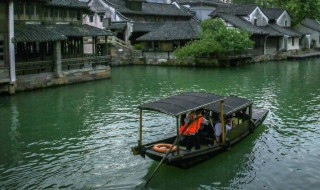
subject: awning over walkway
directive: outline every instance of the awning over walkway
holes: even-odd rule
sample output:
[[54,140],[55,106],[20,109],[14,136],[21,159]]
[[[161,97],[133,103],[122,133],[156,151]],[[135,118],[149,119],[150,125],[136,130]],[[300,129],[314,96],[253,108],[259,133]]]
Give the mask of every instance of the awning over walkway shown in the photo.
[[53,41],[66,40],[70,37],[82,37],[103,36],[111,36],[112,34],[111,32],[87,25],[78,25],[80,26],[65,24],[48,25],[36,24],[29,24],[25,25],[18,25],[15,27],[15,31],[14,42],[38,42]]
[[58,31],[64,35],[68,37],[81,37],[98,36],[110,36],[113,34],[109,31],[108,31],[91,26],[87,25],[78,25],[80,26],[73,25],[61,24],[58,24],[54,25],[47,26],[49,27],[56,31]]
[[15,26],[15,30],[14,41],[17,42],[39,42],[52,41],[67,40],[68,38],[59,32],[55,32],[57,31],[51,29],[46,26],[39,24],[35,24],[31,25],[17,25]]

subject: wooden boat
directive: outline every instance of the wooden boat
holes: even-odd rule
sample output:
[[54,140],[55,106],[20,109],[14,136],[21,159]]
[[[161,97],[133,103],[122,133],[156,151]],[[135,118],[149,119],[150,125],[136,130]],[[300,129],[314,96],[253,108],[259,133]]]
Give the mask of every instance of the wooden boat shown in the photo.
[[[140,111],[140,125],[138,146],[132,147],[133,154],[138,155],[139,154],[144,157],[146,155],[150,158],[157,161],[164,159],[163,162],[167,164],[183,168],[187,168],[212,157],[228,149],[254,131],[258,126],[262,124],[268,114],[268,110],[252,108],[253,102],[247,99],[235,96],[222,96],[211,93],[193,92],[186,92],[188,93],[183,93],[149,103],[143,104],[138,107]],[[181,135],[179,134],[179,130],[181,123],[181,117],[190,112],[197,110],[201,110],[206,113],[205,117],[210,121],[211,125],[214,126],[214,117],[220,119],[222,126],[222,135],[220,143],[213,143],[215,140],[215,136],[211,139],[207,137],[201,137],[201,148],[197,150],[186,151],[186,146],[183,146],[180,142]],[[177,135],[153,142],[144,144],[142,142],[142,116],[143,110],[150,110],[173,116],[176,118],[176,125]],[[176,141],[176,151],[168,153],[154,150],[154,146],[160,143],[172,144]],[[226,117],[234,124],[230,130],[226,131]]]

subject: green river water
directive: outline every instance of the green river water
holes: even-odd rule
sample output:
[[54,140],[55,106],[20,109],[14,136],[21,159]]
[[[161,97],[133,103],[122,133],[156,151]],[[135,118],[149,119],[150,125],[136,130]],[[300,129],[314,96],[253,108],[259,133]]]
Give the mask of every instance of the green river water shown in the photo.
[[[285,61],[261,63],[233,68],[190,68],[146,66],[133,66],[112,68],[112,79],[96,81],[19,93],[13,96],[0,96],[0,189],[140,189],[159,162],[131,155],[130,147],[136,145],[138,138],[139,112],[136,107],[142,103],[186,91],[195,91],[212,92],[223,95],[233,94],[251,99],[256,107],[268,109],[269,114],[263,125],[247,138],[231,148],[231,150],[187,170],[180,169],[163,165],[149,184],[148,189],[310,189],[319,189],[320,183],[320,58],[301,61]],[[144,143],[160,139],[169,134],[175,132],[175,119],[169,116],[163,116],[152,112],[144,112]]]

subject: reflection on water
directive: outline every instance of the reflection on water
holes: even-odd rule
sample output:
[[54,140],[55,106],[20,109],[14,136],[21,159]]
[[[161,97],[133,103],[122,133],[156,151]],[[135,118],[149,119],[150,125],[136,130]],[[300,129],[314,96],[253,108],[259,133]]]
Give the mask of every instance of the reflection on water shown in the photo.
[[[255,106],[271,110],[263,126],[253,134],[227,152],[187,170],[179,169],[163,165],[150,184],[150,189],[263,189],[314,189],[319,182],[317,178],[320,174],[318,144],[320,136],[318,129],[320,118],[320,90],[319,85],[320,59],[298,62],[274,62],[250,65],[245,67],[213,69],[207,68],[149,67],[138,66],[113,68],[111,80],[105,80],[21,93],[11,97],[0,97],[0,184],[3,189],[54,189],[58,188],[77,189],[122,189],[141,188],[148,177],[158,164],[153,160],[132,156],[130,147],[136,145],[138,137],[138,111],[137,106],[143,102],[154,100],[185,91],[208,91],[223,95],[234,94],[254,100]],[[144,112],[144,130],[143,141],[147,142],[162,138],[175,130],[175,119],[169,116],[160,115],[153,112]]]

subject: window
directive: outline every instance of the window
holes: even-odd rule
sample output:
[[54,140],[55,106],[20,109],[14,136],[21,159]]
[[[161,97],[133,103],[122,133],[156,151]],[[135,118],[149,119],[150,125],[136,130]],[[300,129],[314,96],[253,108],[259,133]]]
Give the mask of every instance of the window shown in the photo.
[[81,11],[77,11],[77,20],[81,20],[82,18],[82,12]]
[[26,14],[30,17],[34,15],[34,3],[32,2],[30,2],[26,4]]
[[173,45],[174,50],[175,49],[180,47],[180,41],[173,41],[172,43]]
[[58,18],[59,14],[59,10],[56,8],[52,9],[51,10],[51,16],[57,18]]
[[93,21],[93,15],[90,15],[89,18],[89,22],[92,23]]
[[53,11],[54,13],[54,9],[52,7],[49,12],[49,17],[53,18],[54,16]]
[[60,9],[60,15],[59,13],[60,18],[66,18],[67,16],[67,10],[65,9]]
[[285,26],[287,26],[287,20],[285,20]]
[[4,36],[2,35],[0,35],[0,65],[4,64]]
[[24,3],[22,2],[16,2],[16,4],[14,8],[15,12],[15,15],[16,13],[19,17],[20,16],[24,14]]
[[320,31],[319,33],[319,44],[320,42]]
[[294,38],[292,38],[292,46],[296,45],[295,44],[294,42],[295,42]]
[[50,9],[46,8],[44,8],[43,13],[44,17],[49,17],[50,15]]
[[104,16],[102,15],[98,16],[100,17],[100,22],[103,22]]
[[146,45],[147,49],[145,50],[149,51],[153,51],[153,45],[152,41],[145,42],[148,43]]
[[159,51],[160,49],[160,45],[159,41],[155,41],[154,44],[154,49],[155,51]]
[[254,25],[257,26],[257,18],[254,18]]
[[69,18],[76,18],[76,16],[77,12],[74,10],[69,10]]

